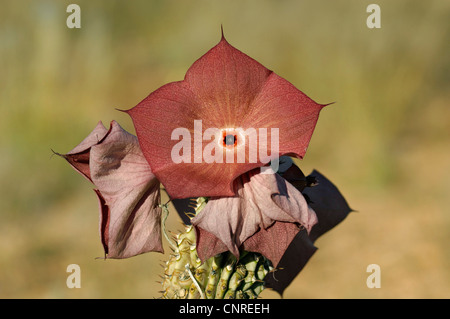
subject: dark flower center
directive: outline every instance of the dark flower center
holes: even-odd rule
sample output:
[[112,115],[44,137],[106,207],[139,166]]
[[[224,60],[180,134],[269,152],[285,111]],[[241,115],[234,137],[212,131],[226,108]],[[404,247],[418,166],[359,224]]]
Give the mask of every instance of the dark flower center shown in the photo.
[[226,146],[235,146],[237,143],[237,136],[233,134],[228,134],[223,137],[223,145]]

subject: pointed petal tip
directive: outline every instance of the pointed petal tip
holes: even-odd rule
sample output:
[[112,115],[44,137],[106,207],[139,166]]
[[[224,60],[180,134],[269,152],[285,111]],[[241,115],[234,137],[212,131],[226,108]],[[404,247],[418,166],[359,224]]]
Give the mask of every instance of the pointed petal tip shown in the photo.
[[115,110],[120,112],[129,113],[127,112],[131,109],[127,110],[117,108],[115,108]]
[[224,43],[222,44],[230,45],[227,40],[224,34],[224,28],[222,23],[221,26],[221,36],[220,40],[218,44]]
[[51,157],[53,157],[55,155],[62,157],[66,159],[66,155],[64,154],[59,153],[55,151],[52,149],[50,149],[52,153]]
[[338,102],[334,101],[326,104],[318,104],[322,107],[320,108],[323,108],[327,106],[332,105]]
[[221,41],[224,40],[226,41],[224,34],[223,25],[222,23],[221,26]]
[[106,254],[102,257],[96,257],[93,259],[98,260],[105,260],[106,261],[108,259]]
[[115,127],[119,128],[122,128],[119,123],[115,120],[111,120],[110,123],[110,130],[113,130],[111,129]]

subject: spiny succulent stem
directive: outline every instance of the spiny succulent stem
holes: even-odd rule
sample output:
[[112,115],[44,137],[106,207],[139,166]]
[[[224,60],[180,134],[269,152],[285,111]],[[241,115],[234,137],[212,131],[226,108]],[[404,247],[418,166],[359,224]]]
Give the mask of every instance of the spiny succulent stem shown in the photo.
[[201,297],[201,299],[205,299],[205,296],[202,289],[201,288],[198,282],[190,269],[190,265],[188,262],[185,266],[186,269],[192,281],[199,292]]
[[[163,211],[162,228],[164,235],[174,250],[166,264],[163,283],[164,290],[162,298],[203,299],[221,299],[225,298],[256,299],[264,288],[264,279],[267,273],[273,269],[270,262],[260,254],[241,250],[239,260],[230,252],[223,252],[202,262],[198,255],[196,243],[196,234],[194,226],[186,226],[184,231],[177,234],[174,239],[169,239],[164,225],[168,215],[168,208],[166,204],[161,206]],[[192,206],[196,208],[194,215],[198,214],[206,205],[208,198],[200,197],[192,200]]]

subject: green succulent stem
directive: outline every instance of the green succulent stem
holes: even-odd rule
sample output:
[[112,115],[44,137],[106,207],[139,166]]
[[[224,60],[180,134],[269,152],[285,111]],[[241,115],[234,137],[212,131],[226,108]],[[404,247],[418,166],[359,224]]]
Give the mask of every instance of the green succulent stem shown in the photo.
[[[269,260],[257,253],[242,251],[238,260],[231,252],[225,252],[212,257],[202,263],[197,254],[196,245],[195,229],[191,226],[186,226],[184,231],[178,234],[175,241],[169,241],[174,247],[174,252],[166,263],[164,273],[162,298],[176,299],[255,299],[264,290],[264,276],[273,269]],[[196,215],[206,205],[208,198],[201,197],[196,200]],[[166,204],[162,212],[168,213]],[[163,222],[168,217],[164,214]],[[165,226],[162,231],[165,232]],[[166,234],[165,237],[170,240]]]

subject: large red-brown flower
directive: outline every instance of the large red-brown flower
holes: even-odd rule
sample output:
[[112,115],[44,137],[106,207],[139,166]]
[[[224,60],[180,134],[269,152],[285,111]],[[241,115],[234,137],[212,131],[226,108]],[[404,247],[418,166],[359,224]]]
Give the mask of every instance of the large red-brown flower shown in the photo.
[[[156,90],[133,108],[127,111],[133,121],[141,148],[153,172],[165,187],[171,198],[180,198],[204,196],[235,196],[233,181],[244,173],[267,164],[269,160],[287,154],[300,158],[304,156],[320,112],[323,106],[316,103],[290,83],[245,54],[231,46],[222,35],[221,41],[191,66],[187,72],[183,81],[169,83]],[[249,135],[241,135],[241,131],[250,132],[253,128],[258,134],[257,155],[255,159]],[[263,142],[267,142],[266,153],[259,153],[263,148]],[[205,155],[214,155],[214,161],[205,159]],[[244,154],[245,159],[238,162],[238,154]],[[180,155],[181,159],[174,160],[173,154]],[[211,143],[222,148],[211,148]],[[183,148],[179,145],[188,139]]]
[[[190,198],[207,197],[208,201],[202,209],[195,207],[196,216],[189,221],[195,226],[198,257],[203,260],[228,250],[238,258],[242,250],[260,253],[279,269],[276,276],[270,273],[264,280],[266,285],[281,293],[303,267],[315,251],[314,240],[346,218],[350,210],[345,200],[335,186],[317,171],[306,177],[289,156],[300,158],[304,156],[323,105],[316,103],[287,81],[230,45],[222,35],[221,41],[191,66],[182,81],[170,83],[159,88],[127,112],[133,120],[137,137],[126,132],[113,120],[108,131],[100,122],[89,136],[70,152],[62,156],[79,172],[95,185],[100,207],[100,234],[106,258],[125,258],[151,251],[162,252],[161,227],[160,181],[165,188],[181,216]],[[274,170],[259,170],[270,164]]]

